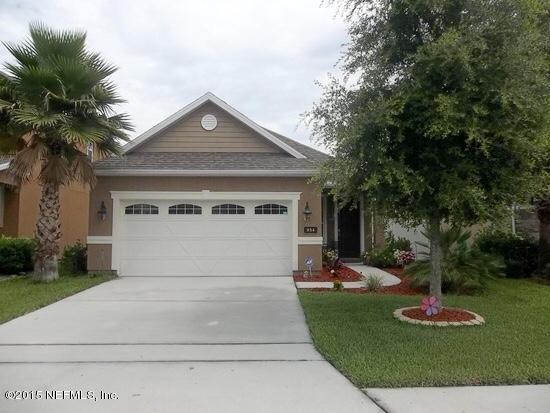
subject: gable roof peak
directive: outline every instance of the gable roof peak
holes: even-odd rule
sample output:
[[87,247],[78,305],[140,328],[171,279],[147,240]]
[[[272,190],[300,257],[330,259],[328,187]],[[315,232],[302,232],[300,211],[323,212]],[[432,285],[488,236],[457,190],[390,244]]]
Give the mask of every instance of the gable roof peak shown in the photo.
[[123,146],[123,153],[126,154],[177,122],[190,113],[204,104],[210,102],[219,107],[241,122],[275,145],[279,147],[289,154],[296,158],[301,159],[306,157],[296,149],[289,145],[269,131],[265,129],[209,91],[145,132]]

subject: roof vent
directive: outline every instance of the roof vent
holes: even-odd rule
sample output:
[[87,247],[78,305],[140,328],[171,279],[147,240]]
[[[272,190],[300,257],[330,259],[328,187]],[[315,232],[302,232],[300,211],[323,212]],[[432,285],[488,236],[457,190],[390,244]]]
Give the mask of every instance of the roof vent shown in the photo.
[[214,115],[210,114],[207,114],[202,117],[201,121],[201,125],[205,130],[209,131],[214,130],[217,126],[217,119]]

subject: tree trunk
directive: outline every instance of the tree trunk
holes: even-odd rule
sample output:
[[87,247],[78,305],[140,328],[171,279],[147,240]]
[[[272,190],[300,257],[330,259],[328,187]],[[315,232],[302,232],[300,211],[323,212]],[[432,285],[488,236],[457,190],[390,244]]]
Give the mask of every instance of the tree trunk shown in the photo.
[[538,271],[539,275],[550,279],[550,197],[539,202],[537,209],[537,213],[539,220],[539,252]]
[[44,183],[42,186],[42,193],[39,205],[39,215],[36,226],[35,236],[37,244],[34,268],[34,279],[43,282],[48,282],[59,278],[57,257],[59,252],[59,241],[61,236],[59,216],[60,205],[59,200],[59,186],[54,184]]
[[442,292],[442,264],[443,254],[441,242],[441,223],[439,218],[431,218],[428,224],[428,232],[430,244],[430,295],[438,298],[441,308],[443,307]]

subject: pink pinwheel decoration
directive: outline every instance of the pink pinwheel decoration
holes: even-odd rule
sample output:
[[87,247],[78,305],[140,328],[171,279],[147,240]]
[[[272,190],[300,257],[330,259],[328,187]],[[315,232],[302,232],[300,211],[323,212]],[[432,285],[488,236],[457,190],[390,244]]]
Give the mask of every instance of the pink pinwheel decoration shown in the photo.
[[430,296],[428,297],[424,297],[422,300],[420,308],[423,311],[429,316],[437,315],[439,313],[440,309],[440,304],[438,299],[434,296]]

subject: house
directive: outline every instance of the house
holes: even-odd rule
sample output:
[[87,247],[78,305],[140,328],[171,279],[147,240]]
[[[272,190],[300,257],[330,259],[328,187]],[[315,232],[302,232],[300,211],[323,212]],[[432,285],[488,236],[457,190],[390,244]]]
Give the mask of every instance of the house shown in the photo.
[[[41,187],[36,180],[28,182],[19,182],[7,173],[9,164],[13,156],[9,155],[0,155],[0,235],[15,237],[24,237],[33,238],[39,209],[39,202],[41,195]],[[78,184],[74,184],[60,189],[60,216],[62,236],[60,242],[61,252],[65,246],[74,244],[78,241],[85,243],[88,229],[89,187]],[[88,156],[93,157],[91,147]]]
[[328,155],[262,127],[213,94],[207,93],[125,145],[122,156],[106,158],[94,164],[98,180],[90,196],[88,251],[88,270],[113,270],[124,276],[156,275],[161,276],[288,275],[297,270],[304,270],[306,257],[313,258],[313,270],[320,270],[322,246],[338,244],[342,255],[357,257],[373,239],[372,225],[362,205],[355,209],[338,211],[332,199],[308,181]]

